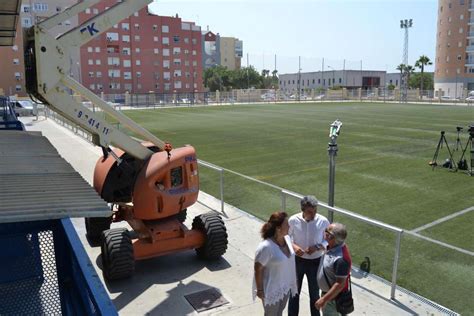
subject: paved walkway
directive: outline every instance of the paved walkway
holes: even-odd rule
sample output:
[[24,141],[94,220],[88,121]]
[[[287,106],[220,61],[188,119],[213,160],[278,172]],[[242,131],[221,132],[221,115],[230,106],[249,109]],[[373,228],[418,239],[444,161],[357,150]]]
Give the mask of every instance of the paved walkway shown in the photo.
[[[254,217],[230,205],[226,205],[224,217],[229,236],[229,244],[227,252],[220,261],[209,263],[198,260],[193,250],[138,262],[135,275],[131,279],[110,283],[104,282],[112,300],[121,315],[262,315],[262,303],[252,301],[251,288],[254,252],[260,239],[258,231],[263,223]],[[396,290],[396,300],[390,300],[390,285],[375,277],[353,273],[353,288],[356,310],[352,315],[440,315],[444,314],[431,305],[403,291]],[[41,131],[57,149],[60,154],[91,184],[95,163],[101,154],[101,150],[52,121],[43,119],[35,121],[30,118],[21,118],[28,130]],[[216,288],[229,303],[198,314],[183,296],[204,290]],[[95,268],[102,280],[100,253],[100,247],[91,247],[86,240],[83,218],[73,219],[74,225]],[[190,223],[197,214],[220,209],[220,201],[202,192],[197,203],[189,209],[186,224]],[[301,302],[301,315],[309,315],[309,302],[307,290],[303,290]],[[307,285],[303,284],[303,289],[307,289]]]

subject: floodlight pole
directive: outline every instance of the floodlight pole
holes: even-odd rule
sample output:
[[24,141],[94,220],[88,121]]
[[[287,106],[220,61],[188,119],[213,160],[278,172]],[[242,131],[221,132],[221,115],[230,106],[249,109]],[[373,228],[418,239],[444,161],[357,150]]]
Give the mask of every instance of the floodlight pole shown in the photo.
[[[413,25],[413,20],[411,19],[406,19],[404,20],[400,20],[400,28],[405,30],[404,31],[404,39],[403,60],[403,64],[408,67],[408,29],[412,27]],[[402,98],[401,98],[403,102],[407,102],[408,88],[408,71],[405,70],[403,74],[403,82],[401,83],[402,91]]]
[[[330,126],[330,134],[329,132],[330,142],[328,143],[329,165],[329,189],[328,206],[334,206],[335,181],[335,176],[336,158],[338,149],[337,142],[337,136],[339,135],[342,123],[338,118]],[[333,211],[328,209],[328,218],[329,222],[333,223]]]

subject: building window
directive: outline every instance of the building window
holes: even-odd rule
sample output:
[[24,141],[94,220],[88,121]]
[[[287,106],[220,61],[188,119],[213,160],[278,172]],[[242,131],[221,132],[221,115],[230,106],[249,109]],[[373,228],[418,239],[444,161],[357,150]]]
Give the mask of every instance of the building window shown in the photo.
[[452,19],[451,17],[448,17],[448,22],[451,23]]
[[156,36],[154,36],[153,39],[154,42],[158,42],[159,40],[160,39]]
[[181,50],[180,51],[180,47],[174,47],[173,50],[173,54],[176,55],[180,54]]
[[197,41],[194,37],[192,40],[192,44],[197,44]]
[[136,65],[139,66],[141,65],[141,60],[136,60]]
[[163,60],[163,68],[168,69],[169,69],[170,65],[170,61],[168,60]]
[[134,16],[137,17],[139,16],[139,12],[138,11],[134,13]]
[[141,72],[136,72],[136,76],[137,78],[141,78]]
[[194,57],[197,53],[196,50],[192,50],[192,54]]
[[184,43],[189,43],[189,38],[185,37],[187,38],[184,38]]
[[32,25],[31,20],[30,18],[23,18],[22,21],[22,26],[25,27],[30,27]]
[[175,66],[180,66],[181,64],[181,59],[174,59],[173,63],[174,63]]
[[93,65],[93,60],[92,59],[88,59],[88,65]]
[[120,78],[120,70],[113,69],[109,69],[108,72],[108,77],[111,78]]
[[197,66],[197,61],[193,61],[193,66]]
[[106,38],[108,42],[114,41],[118,41],[118,33],[107,32],[106,34]]
[[96,76],[97,78],[101,78],[102,76],[102,72],[98,71],[97,73],[96,71]]
[[458,47],[462,47],[462,42],[460,40],[458,43]]
[[463,20],[464,19],[464,15],[462,13],[460,16],[460,20]]
[[120,64],[120,60],[119,57],[108,57],[108,65],[117,66],[121,65]]
[[91,71],[92,72],[88,72],[88,76],[91,78],[93,78],[95,73]]
[[48,11],[48,4],[44,3],[34,3],[33,5],[34,11],[39,12],[43,12]]
[[155,23],[152,27],[153,30],[156,31],[158,27],[157,26]]
[[159,49],[158,48],[154,48],[154,54],[159,54]]
[[174,35],[173,38],[174,43],[179,43],[180,41],[180,37],[176,35]]
[[20,64],[19,63],[19,59],[18,58],[14,58],[13,60],[13,64],[16,65]]
[[162,51],[163,56],[170,56],[170,50],[168,49],[163,49],[163,53]]
[[162,44],[165,45],[169,45],[169,38],[167,37],[163,37],[162,40]]
[[89,88],[92,90],[95,90],[95,84],[90,84]]
[[140,36],[139,35],[135,35],[134,38],[135,41],[140,41]]
[[128,31],[130,29],[129,24],[130,23],[123,23],[121,24],[122,30]]
[[22,91],[22,86],[20,85],[16,85],[15,88],[16,91],[19,92],[17,91]]
[[464,5],[465,4],[465,0],[460,0],[460,5]]
[[135,23],[134,26],[135,29],[138,30],[140,29],[140,25],[137,23]]
[[123,75],[124,79],[128,80],[132,79],[131,72],[124,72]]
[[125,42],[130,42],[130,36],[128,35],[122,35],[122,41]]
[[130,55],[130,49],[129,47],[125,47],[123,48],[122,49],[122,54],[125,55]]
[[127,68],[131,67],[131,61],[129,60],[123,60],[123,67]]
[[140,48],[135,48],[135,52],[138,53],[142,52],[141,51]]
[[162,33],[168,33],[169,31],[169,26],[167,25],[162,25]]
[[459,30],[459,33],[462,34],[463,33],[463,29],[462,26]]

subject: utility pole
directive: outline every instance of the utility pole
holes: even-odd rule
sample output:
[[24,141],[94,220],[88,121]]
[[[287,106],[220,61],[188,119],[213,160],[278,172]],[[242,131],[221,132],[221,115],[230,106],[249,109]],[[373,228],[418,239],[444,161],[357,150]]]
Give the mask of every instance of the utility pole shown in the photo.
[[[409,36],[408,29],[412,27],[413,25],[413,20],[411,19],[406,19],[404,20],[400,20],[400,28],[405,30],[404,31],[404,40],[403,55],[403,59],[402,64],[403,64],[408,67],[408,40]],[[402,90],[402,96],[401,98],[402,102],[407,102],[408,86],[408,72],[405,68],[405,71],[402,78],[402,87],[401,92]]]

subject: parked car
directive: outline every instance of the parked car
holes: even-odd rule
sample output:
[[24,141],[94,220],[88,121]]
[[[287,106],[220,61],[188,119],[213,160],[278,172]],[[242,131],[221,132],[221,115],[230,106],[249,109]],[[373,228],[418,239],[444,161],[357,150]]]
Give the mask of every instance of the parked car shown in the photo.
[[316,98],[313,99],[317,100],[321,100],[325,98],[325,95],[323,94],[319,95],[314,97]]
[[474,102],[474,95],[470,96],[469,95],[466,99],[466,102],[470,103]]
[[449,96],[441,96],[441,98],[439,99],[447,101],[445,100],[451,100],[451,97]]
[[28,100],[13,100],[15,101],[11,101],[11,103],[15,112],[20,116],[30,116],[34,115],[34,105],[32,101]]

